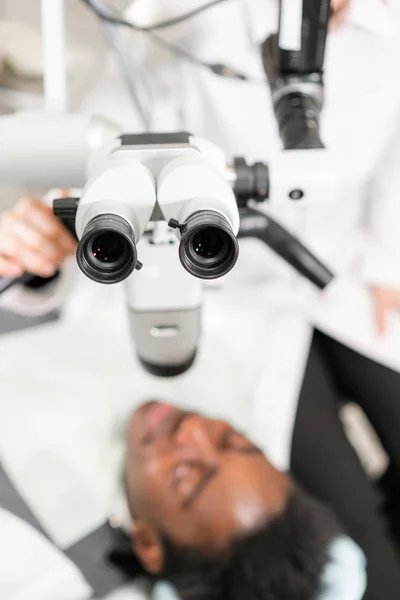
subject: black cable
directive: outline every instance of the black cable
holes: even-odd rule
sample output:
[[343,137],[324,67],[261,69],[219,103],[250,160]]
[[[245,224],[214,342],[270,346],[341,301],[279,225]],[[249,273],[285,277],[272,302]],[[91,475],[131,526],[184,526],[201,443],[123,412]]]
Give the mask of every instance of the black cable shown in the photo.
[[213,63],[207,63],[196,57],[180,47],[160,37],[152,32],[147,32],[150,37],[158,44],[173,53],[197,66],[203,67],[209,70],[216,75],[229,79],[243,81],[249,83],[266,84],[266,79],[261,78],[259,79],[248,76],[233,68],[223,64]]
[[112,23],[125,26],[129,26],[137,31],[148,32],[171,27],[191,19],[207,11],[212,8],[224,3],[234,1],[232,0],[212,0],[197,8],[170,19],[161,21],[148,26],[142,26],[129,22],[122,18],[112,14],[111,9],[109,14],[97,5],[95,0],[82,0],[88,7],[96,11],[96,12],[102,19]]
[[205,62],[178,46],[156,35],[153,30],[163,27],[168,27],[186,20],[220,3],[233,0],[215,0],[195,10],[175,18],[168,21],[164,21],[155,25],[144,27],[139,26],[132,22],[126,20],[114,15],[111,10],[108,12],[99,4],[98,0],[82,0],[82,2],[88,6],[102,21],[126,28],[149,35],[154,42],[187,61],[193,64],[207,69],[216,75],[230,79],[243,81],[250,83],[265,84],[266,80],[262,78],[259,79],[248,76],[235,69],[222,64],[210,64]]
[[212,66],[186,51],[185,49],[181,48],[159,36],[152,32],[148,32],[148,34],[154,42],[163,47],[169,51],[175,54],[197,66],[205,67],[212,70]]
[[187,21],[205,12],[212,8],[224,3],[234,1],[232,0],[213,0],[209,2],[202,5],[197,8],[182,14],[176,17],[156,23],[146,28],[149,32],[150,31],[172,27],[176,25]]
[[120,17],[115,15],[109,8],[108,10],[109,12],[106,11],[104,6],[100,5],[94,0],[82,0],[83,3],[91,10],[103,21],[116,25],[127,27],[136,31],[143,31],[143,28]]

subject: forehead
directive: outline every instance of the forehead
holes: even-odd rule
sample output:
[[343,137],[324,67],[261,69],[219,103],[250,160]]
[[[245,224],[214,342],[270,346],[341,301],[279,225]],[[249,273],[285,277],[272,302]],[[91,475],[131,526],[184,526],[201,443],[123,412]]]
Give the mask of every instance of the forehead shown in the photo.
[[213,519],[234,530],[246,529],[256,522],[266,519],[267,496],[265,492],[269,479],[266,469],[266,460],[261,454],[246,454],[234,453],[222,458],[217,474],[213,477],[194,503],[192,509],[192,513],[197,513],[205,520],[212,521]]

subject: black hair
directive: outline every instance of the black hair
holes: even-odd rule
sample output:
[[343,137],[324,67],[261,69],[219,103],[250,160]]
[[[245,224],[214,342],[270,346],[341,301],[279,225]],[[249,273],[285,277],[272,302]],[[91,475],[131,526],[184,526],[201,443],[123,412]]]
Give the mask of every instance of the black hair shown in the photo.
[[317,592],[322,572],[327,561],[330,543],[341,533],[340,528],[330,510],[318,503],[296,487],[292,492],[285,511],[277,518],[256,531],[234,541],[226,551],[214,555],[190,548],[177,548],[169,539],[164,539],[165,567],[162,576],[174,585],[183,600],[313,600]]

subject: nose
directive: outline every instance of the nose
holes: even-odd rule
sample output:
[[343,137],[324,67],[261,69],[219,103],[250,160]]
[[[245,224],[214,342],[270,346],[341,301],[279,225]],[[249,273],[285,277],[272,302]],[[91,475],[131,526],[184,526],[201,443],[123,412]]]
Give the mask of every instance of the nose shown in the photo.
[[175,435],[175,441],[176,449],[181,459],[191,461],[200,461],[210,466],[216,466],[218,459],[218,448],[213,438],[210,423],[206,420],[197,416],[188,416],[182,423]]

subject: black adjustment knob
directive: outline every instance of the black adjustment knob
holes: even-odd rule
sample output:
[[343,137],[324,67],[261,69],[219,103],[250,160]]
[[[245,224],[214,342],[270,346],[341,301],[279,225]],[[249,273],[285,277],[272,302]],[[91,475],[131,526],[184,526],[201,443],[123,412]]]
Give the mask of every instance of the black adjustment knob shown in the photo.
[[75,218],[80,199],[78,198],[62,198],[58,199],[55,199],[53,203],[53,214],[61,219],[70,219]]
[[234,187],[234,191],[237,201],[239,207],[245,207],[250,199],[258,202],[262,202],[268,199],[269,195],[269,170],[267,165],[263,163],[256,163],[253,165],[248,165],[244,159],[239,157],[234,159],[234,168],[236,175],[236,179]]
[[168,226],[173,229],[177,229],[181,231],[181,232],[185,229],[185,225],[180,224],[179,221],[173,218],[171,218],[168,223]]
[[251,197],[254,186],[254,175],[251,168],[247,164],[244,158],[240,157],[235,157],[234,162],[234,168],[236,175],[236,179],[234,187],[234,192],[239,206],[241,207],[246,206],[248,201]]
[[76,215],[79,204],[80,198],[61,198],[59,199],[55,199],[53,203],[53,211],[54,215],[58,217],[62,222],[66,228],[70,231],[73,236],[77,238],[76,233],[75,225]]
[[269,176],[269,170],[268,166],[264,163],[258,162],[253,165],[254,183],[253,195],[253,199],[258,202],[263,202],[269,198],[270,187]]

